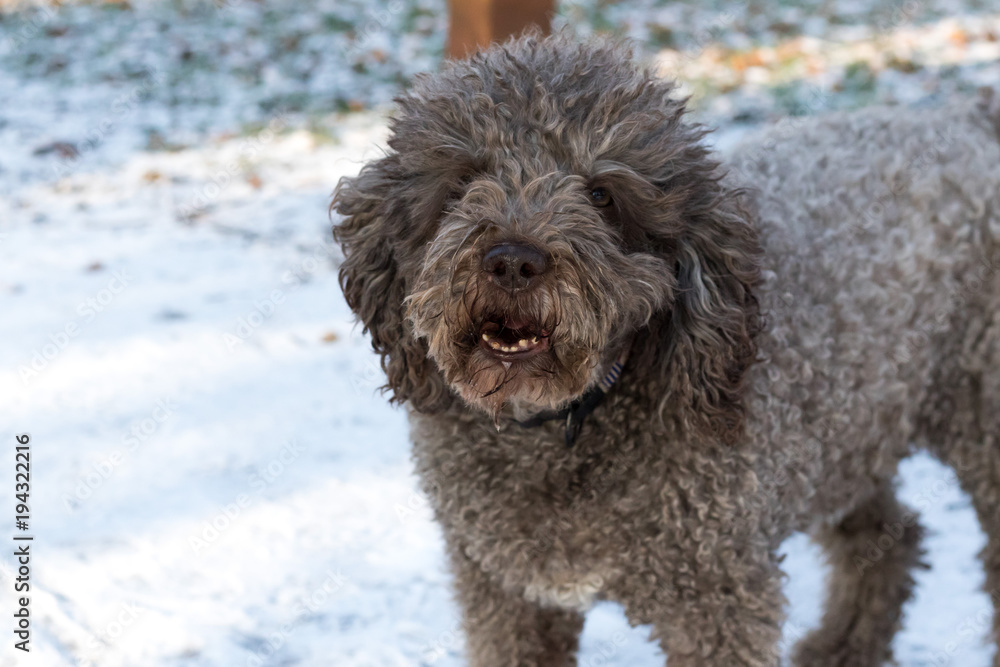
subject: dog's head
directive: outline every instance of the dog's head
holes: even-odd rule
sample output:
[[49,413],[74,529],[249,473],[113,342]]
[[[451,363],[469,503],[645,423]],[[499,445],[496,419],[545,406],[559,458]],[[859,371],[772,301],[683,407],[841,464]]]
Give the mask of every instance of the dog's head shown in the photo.
[[753,356],[758,311],[751,289],[757,278],[756,237],[736,198],[720,184],[718,166],[700,143],[705,131],[684,121],[684,103],[672,97],[672,85],[634,64],[627,48],[607,42],[574,43],[563,34],[544,39],[531,35],[489,50],[422,79],[399,100],[386,156],[339,183],[331,208],[344,218],[334,231],[346,254],[339,277],[349,304],[364,323],[383,362],[394,398],[425,412],[447,406],[456,392],[465,402],[496,416],[508,401],[542,409],[564,405],[599,380],[608,362],[635,336],[648,333],[643,373],[659,373],[665,384],[664,406],[682,407],[722,434],[739,426],[739,380]]

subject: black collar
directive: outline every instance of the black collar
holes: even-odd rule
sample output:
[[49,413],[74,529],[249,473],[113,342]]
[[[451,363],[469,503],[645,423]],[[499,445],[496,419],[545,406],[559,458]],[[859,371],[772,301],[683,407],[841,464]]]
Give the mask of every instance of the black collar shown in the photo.
[[532,428],[547,422],[556,420],[565,421],[565,443],[567,448],[572,447],[581,431],[585,418],[593,412],[604,400],[607,394],[618,379],[624,367],[631,346],[629,344],[611,367],[609,371],[601,381],[561,410],[550,410],[542,412],[524,421],[515,420],[521,427]]

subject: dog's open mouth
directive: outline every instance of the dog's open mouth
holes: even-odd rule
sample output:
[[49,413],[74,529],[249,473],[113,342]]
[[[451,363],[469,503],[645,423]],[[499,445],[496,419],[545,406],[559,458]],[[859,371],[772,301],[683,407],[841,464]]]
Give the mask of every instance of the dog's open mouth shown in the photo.
[[528,320],[505,320],[496,319],[484,321],[480,328],[479,341],[480,347],[493,356],[504,361],[523,360],[534,356],[548,349],[550,332],[543,329],[538,325]]

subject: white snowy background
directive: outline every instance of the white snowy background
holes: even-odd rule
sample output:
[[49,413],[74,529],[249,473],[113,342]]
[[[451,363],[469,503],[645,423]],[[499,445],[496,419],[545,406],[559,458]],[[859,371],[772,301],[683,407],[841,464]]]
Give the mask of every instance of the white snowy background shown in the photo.
[[[439,535],[411,473],[404,415],[380,398],[381,371],[336,287],[339,252],[331,243],[327,206],[334,183],[380,153],[392,96],[416,74],[440,64],[446,22],[443,0],[196,1],[166,0],[48,6],[0,1],[0,435],[0,541],[0,665],[453,667],[464,663]],[[715,138],[722,150],[754,127],[792,116],[877,103],[922,105],[1000,82],[1000,14],[993,1],[632,0],[561,2],[559,21],[582,34],[602,30],[630,36],[692,95],[693,116],[722,128]],[[896,646],[900,665],[986,667],[994,650],[983,642],[992,616],[976,554],[984,539],[951,472],[919,455],[901,470],[902,494],[929,526],[927,561]],[[32,435],[31,653],[13,650],[14,433]],[[643,628],[629,629],[618,607],[602,604],[589,614],[579,664],[638,667],[664,664]],[[788,644],[816,624],[822,600],[823,564],[801,536],[787,543]]]

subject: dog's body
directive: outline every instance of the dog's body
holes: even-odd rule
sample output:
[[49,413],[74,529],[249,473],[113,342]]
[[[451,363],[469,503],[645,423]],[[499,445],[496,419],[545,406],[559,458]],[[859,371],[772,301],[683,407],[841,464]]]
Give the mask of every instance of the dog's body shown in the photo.
[[[630,64],[620,48],[529,37],[447,69],[402,100],[389,155],[341,185],[333,206],[346,218],[336,232],[346,250],[341,283],[383,358],[395,399],[409,403],[417,467],[447,539],[473,665],[570,665],[586,608],[597,598],[621,602],[631,623],[651,623],[671,666],[776,666],[784,610],[775,550],[794,531],[808,531],[826,547],[835,579],[823,626],[796,647],[796,663],[804,667],[874,667],[885,662],[919,556],[917,517],[895,502],[892,479],[914,442],[954,467],[990,538],[984,554],[989,588],[1000,592],[1000,112],[992,98],[904,116],[884,109],[809,121],[743,146],[721,174],[664,84]],[[571,402],[597,383],[626,351],[625,369],[568,447],[564,419],[526,426],[518,421]]]

